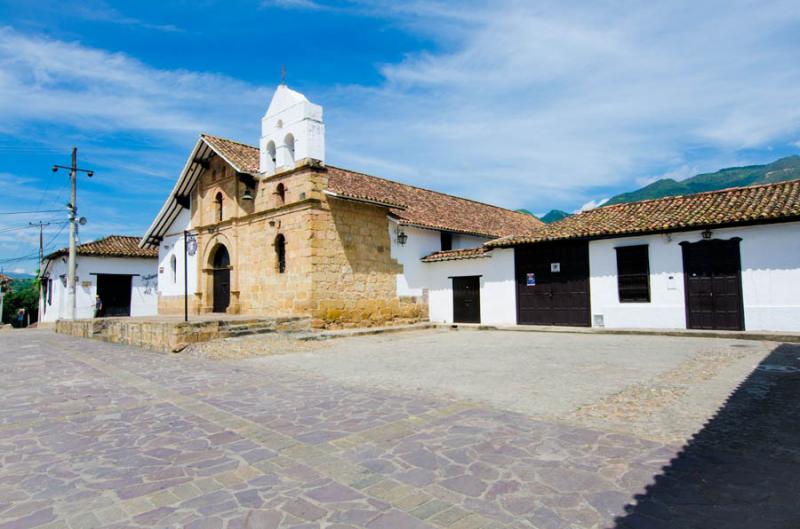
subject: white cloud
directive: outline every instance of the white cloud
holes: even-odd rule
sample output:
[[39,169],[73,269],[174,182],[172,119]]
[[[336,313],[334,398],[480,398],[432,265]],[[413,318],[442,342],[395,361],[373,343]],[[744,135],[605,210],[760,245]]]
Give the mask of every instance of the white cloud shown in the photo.
[[66,16],[76,16],[85,20],[109,23],[165,32],[183,32],[183,30],[172,24],[158,24],[142,20],[138,18],[126,15],[112,7],[102,0],[85,0],[82,2],[75,2],[65,5],[59,2],[51,3],[45,9],[60,11]]
[[162,70],[150,67],[126,55],[87,47],[77,42],[67,42],[22,34],[8,27],[0,29],[0,114],[4,115],[0,128],[15,132],[21,123],[36,122],[67,125],[83,130],[106,131],[136,131],[170,137],[176,132],[194,135],[202,131],[215,131],[219,134],[235,134],[243,129],[253,132],[252,142],[256,140],[258,118],[266,105],[271,91],[226,76],[209,73]]
[[27,268],[17,267],[12,270],[12,273],[25,273],[27,272]]
[[445,11],[438,2],[415,2],[413,7],[426,6],[417,17],[387,6],[387,10],[417,30],[440,40],[440,49],[409,56],[400,62],[382,66],[385,83],[377,87],[342,87],[328,96],[329,143],[345,159],[364,154],[406,167],[414,182],[513,207],[525,206],[542,209],[591,197],[606,188],[632,186],[637,178],[673,167],[689,150],[733,153],[795,138],[800,127],[800,64],[795,59],[800,6],[796,1],[776,1],[766,5],[749,2],[543,2],[531,3],[510,1],[479,4]]
[[326,8],[327,7],[311,0],[263,0],[261,3],[262,7],[273,7],[285,9],[313,9],[313,10]]
[[604,198],[597,200],[591,200],[585,203],[577,210],[572,213],[578,213],[589,210],[594,209],[601,206],[607,202],[610,198]]

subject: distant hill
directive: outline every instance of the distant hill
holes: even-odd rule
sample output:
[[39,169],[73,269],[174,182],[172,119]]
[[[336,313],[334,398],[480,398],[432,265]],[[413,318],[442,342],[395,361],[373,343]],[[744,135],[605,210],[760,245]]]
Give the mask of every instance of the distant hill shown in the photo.
[[528,210],[526,209],[517,209],[515,211],[533,216],[545,223],[550,223],[555,222],[564,218],[571,215],[570,214],[561,210],[552,210],[547,213],[543,217],[538,217]]
[[602,205],[607,205],[696,193],[717,190],[734,187],[773,183],[800,178],[800,156],[793,155],[765,165],[757,165],[742,167],[727,168],[713,173],[700,174],[681,181],[670,179],[661,179],[637,190],[616,195]]
[[570,216],[570,214],[566,212],[561,210],[553,209],[546,214],[540,218],[541,221],[548,224],[558,221]]
[[37,276],[30,274],[24,273],[6,272],[2,272],[2,274],[7,276],[13,279],[22,280],[29,279],[33,279]]

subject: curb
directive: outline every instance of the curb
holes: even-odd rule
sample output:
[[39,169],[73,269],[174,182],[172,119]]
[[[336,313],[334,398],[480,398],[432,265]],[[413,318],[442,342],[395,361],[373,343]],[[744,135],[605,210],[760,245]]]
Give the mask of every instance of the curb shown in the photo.
[[516,326],[473,324],[431,324],[432,327],[456,330],[469,330],[482,331],[489,330],[519,332],[534,332],[603,335],[626,335],[659,336],[729,339],[779,342],[792,343],[800,343],[800,334],[773,333],[757,331],[752,332],[746,331],[720,331],[665,329],[610,329],[600,328],[529,326],[520,325]]

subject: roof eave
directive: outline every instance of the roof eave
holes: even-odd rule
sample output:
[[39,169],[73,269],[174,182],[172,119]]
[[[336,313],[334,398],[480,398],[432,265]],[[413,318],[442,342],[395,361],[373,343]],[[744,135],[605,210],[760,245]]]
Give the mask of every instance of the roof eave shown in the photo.
[[405,210],[407,208],[400,204],[353,196],[339,193],[327,189],[322,192],[327,196],[338,199],[362,203],[395,209]]
[[485,242],[485,246],[492,248],[506,248],[523,245],[536,244],[547,242],[573,240],[598,240],[633,237],[671,233],[679,233],[693,231],[700,231],[708,229],[719,229],[783,223],[800,221],[800,214],[781,217],[754,219],[750,219],[742,221],[696,224],[655,230],[627,231],[617,233],[597,234],[580,234],[572,236],[556,237],[543,237],[533,240],[515,240],[515,236],[504,237]]

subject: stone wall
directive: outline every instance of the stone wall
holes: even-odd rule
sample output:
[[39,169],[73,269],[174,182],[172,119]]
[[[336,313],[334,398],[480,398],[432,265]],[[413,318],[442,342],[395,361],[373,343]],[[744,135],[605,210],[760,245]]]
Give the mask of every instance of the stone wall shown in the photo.
[[[227,311],[231,314],[274,315],[311,315],[316,326],[358,326],[417,321],[427,316],[427,300],[398,298],[396,288],[396,274],[403,272],[401,265],[391,257],[387,213],[386,208],[331,198],[322,193],[327,186],[327,171],[317,163],[307,161],[296,168],[256,181],[252,202],[240,199],[245,187],[231,167],[220,158],[213,158],[193,192],[192,220],[198,234],[198,293],[192,306],[192,313],[210,312],[213,307],[214,276],[212,267],[213,257],[220,245],[224,245],[230,256],[231,301]],[[282,273],[279,269],[275,243],[279,234],[285,238],[286,268]],[[183,311],[182,300],[162,298],[163,313],[177,314]],[[217,193],[222,194],[222,221],[218,221]]]
[[169,322],[150,320],[140,320],[128,318],[103,318],[84,320],[58,320],[55,325],[56,332],[73,336],[98,339],[109,342],[137,346],[160,352],[178,352],[184,349],[187,345],[237,335],[259,332],[296,332],[307,331],[310,327],[310,319],[301,317],[258,319],[257,320],[214,320],[194,322]]
[[312,225],[313,275],[312,314],[316,326],[361,326],[382,325],[393,322],[413,322],[424,318],[427,314],[426,305],[418,300],[398,299],[396,288],[396,274],[402,273],[402,266],[391,257],[388,221],[385,208],[329,198],[327,202],[328,210],[318,213]]
[[[184,314],[185,307],[184,296],[166,296],[160,295],[158,302],[158,314],[163,315],[175,315]],[[198,300],[200,296],[192,293],[189,297],[189,314],[196,315],[200,313]]]

